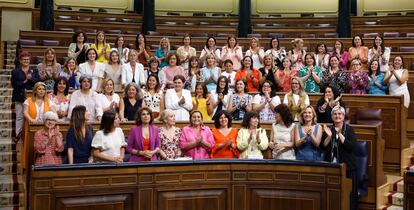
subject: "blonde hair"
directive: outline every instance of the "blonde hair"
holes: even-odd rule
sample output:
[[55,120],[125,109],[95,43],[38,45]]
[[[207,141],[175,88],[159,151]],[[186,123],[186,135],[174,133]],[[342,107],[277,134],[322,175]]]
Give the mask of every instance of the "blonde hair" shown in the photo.
[[256,37],[252,37],[250,41],[250,47],[251,45],[253,40],[254,40],[258,43],[257,44],[258,49],[260,47],[260,43],[259,38]]
[[50,51],[54,56],[52,63],[52,66],[53,70],[56,70],[56,53],[54,49],[52,48],[47,48],[44,53],[43,63],[42,64],[42,68],[46,68],[47,66],[46,67],[47,63],[46,65],[47,61],[47,55]]
[[[43,86],[45,89],[46,92],[46,84],[43,82],[37,82],[34,86],[32,90],[33,90],[31,98],[33,99],[31,100],[35,100],[37,96],[37,89],[41,86]],[[43,100],[47,100],[48,99],[48,95],[45,91],[45,95],[43,99]]]
[[164,40],[165,41],[167,42],[167,50],[170,51],[171,49],[171,47],[169,39],[166,37],[162,37],[164,38],[161,38],[160,42],[159,46],[160,45],[159,49],[162,49],[161,44]]
[[313,115],[312,124],[316,124],[317,122],[317,117],[315,109],[310,105],[307,106],[303,109],[301,111],[298,117],[299,122],[302,124],[304,124],[304,122],[303,115],[306,110],[306,109],[310,108],[312,112]]
[[295,46],[296,48],[297,44],[305,42],[302,40],[304,39],[296,38],[292,40],[291,43],[294,48]]
[[[305,92],[304,89],[304,85],[302,81],[297,77],[292,77],[291,80],[291,84],[294,80],[297,81],[299,84],[299,95],[302,96],[303,96]],[[292,87],[291,90],[289,93],[289,94],[293,94]]]
[[170,116],[174,114],[174,111],[170,109],[164,109],[166,110],[162,111],[159,117],[159,120],[164,123],[166,123],[166,119]]
[[263,62],[264,64],[264,60],[269,57],[270,57],[272,61],[271,67],[274,68],[275,67],[274,58],[273,60],[273,55],[271,54],[265,54],[263,58]]
[[113,80],[110,78],[103,80],[102,85],[101,83],[101,88],[103,92],[101,93],[105,94],[105,87],[108,83],[110,80],[113,84],[113,91],[112,89],[111,95],[115,94],[114,93],[114,88],[115,84]]

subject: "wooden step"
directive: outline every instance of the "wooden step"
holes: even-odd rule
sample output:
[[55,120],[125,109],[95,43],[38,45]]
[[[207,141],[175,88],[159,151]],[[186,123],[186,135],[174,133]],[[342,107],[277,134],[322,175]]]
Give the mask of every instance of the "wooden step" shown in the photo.
[[382,206],[378,209],[381,210],[403,210],[403,206],[388,205],[383,205],[385,206]]
[[24,206],[24,203],[19,201],[24,201],[24,193],[10,192],[12,193],[0,193],[0,208],[4,207],[13,206],[19,205],[17,206],[22,207]]
[[0,178],[0,193],[15,192],[20,192],[24,193],[25,192],[25,188],[23,179],[21,175],[1,175]]
[[386,197],[389,204],[397,206],[403,206],[404,202],[404,194],[399,192],[390,192],[385,195],[385,197]]

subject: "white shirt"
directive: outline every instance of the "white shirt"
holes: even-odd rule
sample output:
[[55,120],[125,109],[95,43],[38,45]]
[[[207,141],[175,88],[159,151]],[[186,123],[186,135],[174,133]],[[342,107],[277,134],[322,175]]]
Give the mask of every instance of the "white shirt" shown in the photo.
[[92,78],[92,90],[97,90],[98,86],[99,79],[105,78],[104,77],[105,64],[99,62],[95,62],[95,68],[92,70],[89,65],[88,62],[86,62],[79,65],[79,70],[82,76],[86,76],[85,75],[91,78]]
[[102,117],[103,113],[103,110],[108,108],[111,104],[113,102],[119,105],[120,99],[119,95],[115,93],[112,95],[112,99],[110,102],[108,99],[104,94],[98,94],[97,97],[97,102],[96,100],[97,108],[97,115],[98,117]]
[[95,91],[91,90],[90,91],[88,95],[82,94],[81,90],[77,90],[73,92],[71,96],[69,105],[68,118],[70,118],[72,113],[73,108],[77,106],[77,105],[81,105],[85,106],[91,117],[89,122],[93,122],[96,118],[97,106],[96,101],[97,103],[97,95],[98,95]]
[[[269,104],[265,102],[265,98],[264,95],[256,94],[253,99],[253,102],[251,103],[259,105],[264,103],[266,103],[266,104],[264,108],[259,112],[260,121],[274,121],[275,119],[274,113],[271,109],[270,104]],[[276,95],[272,98],[271,99],[270,103],[274,106],[276,106],[280,104],[281,102],[280,97]]]
[[[210,94],[211,103],[215,104],[216,102],[217,104],[218,98],[218,93],[217,95],[216,90],[214,90],[210,91],[211,95]],[[228,93],[227,95],[224,95],[223,100],[226,105],[222,107],[222,110],[227,110],[227,108],[229,104],[229,100],[230,96],[228,96],[232,94]],[[214,116],[218,106],[217,105],[214,109],[213,114],[210,116]]]
[[232,73],[228,73],[225,71],[224,70],[221,74],[221,76],[224,76],[228,78],[228,80],[230,75],[229,85],[233,88],[235,87],[235,78],[234,80],[236,73],[235,71],[230,72]]
[[[127,146],[127,142],[125,142],[125,139],[124,134],[121,128],[114,128],[116,129],[112,132],[105,135],[102,130],[97,131],[92,141],[91,145],[92,147],[100,150],[102,154],[113,157],[117,157],[121,155],[120,152],[121,147],[125,147]],[[96,158],[94,158],[94,162],[106,162],[100,160]]]
[[134,78],[135,83],[140,87],[146,83],[145,78],[144,72],[144,68],[142,64],[138,63],[136,63],[134,71],[129,63],[126,63],[128,64],[122,65],[122,67],[121,80],[122,84],[128,84],[132,82]]
[[263,66],[261,60],[260,62],[260,58],[264,59],[263,58],[265,54],[264,55],[264,50],[261,48],[260,47],[257,53],[252,53],[251,49],[247,50],[245,54],[245,56],[251,56],[253,61],[253,68],[258,69],[262,67]]
[[[380,71],[382,72],[384,72],[388,71],[389,67],[389,62],[391,50],[389,47],[385,47],[384,51],[381,57],[380,55],[379,58]],[[374,57],[375,53],[375,49],[371,48],[370,47],[368,54],[368,62],[370,63]]]
[[[36,103],[34,103],[36,108],[36,116],[34,120],[36,121],[41,120],[39,121],[43,121],[43,117],[45,113],[44,112],[44,103],[45,105],[44,101],[40,106]],[[55,105],[52,100],[49,100],[48,98],[49,103],[49,107],[51,108],[56,106]],[[23,106],[29,107],[29,101],[26,99],[23,104],[25,105]]]
[[179,105],[180,98],[177,95],[175,89],[168,89],[166,92],[165,99],[165,103],[166,109],[170,109],[174,111],[175,115],[175,119],[178,121],[189,121],[189,112],[193,107],[191,93],[189,90],[183,89],[182,91],[182,95],[185,99],[185,103],[181,105]]

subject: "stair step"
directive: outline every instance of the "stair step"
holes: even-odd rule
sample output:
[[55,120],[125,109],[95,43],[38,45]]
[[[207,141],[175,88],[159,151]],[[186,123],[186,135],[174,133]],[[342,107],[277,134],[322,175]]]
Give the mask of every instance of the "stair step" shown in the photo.
[[12,151],[9,151],[5,152],[1,152],[0,155],[0,162],[5,163],[9,163],[15,161],[17,161],[17,156],[14,157],[14,161],[13,158],[13,153]]
[[12,142],[10,142],[2,141],[0,138],[0,153],[7,152],[7,151],[11,151],[13,150],[13,146]]
[[[0,120],[0,128],[11,128],[12,124],[13,124],[13,120],[11,119],[4,119]],[[2,104],[0,104],[0,109],[4,109]],[[10,105],[11,107],[11,104]]]
[[11,205],[9,206],[0,206],[0,210],[26,210],[24,209],[26,208],[21,205]]
[[380,210],[403,210],[403,206],[389,205],[385,206],[380,207]]
[[12,163],[0,163],[0,175],[8,175],[16,173],[20,175],[21,173],[22,175],[22,168],[20,163],[14,162]]
[[404,180],[401,180],[393,184],[393,191],[396,192],[404,193]]
[[398,206],[402,206],[403,204],[404,198],[404,194],[399,192],[394,193],[390,192],[385,195],[386,199],[388,202],[390,204]]
[[0,193],[20,192],[24,192],[25,190],[23,178],[21,175],[1,175],[0,178]]
[[[11,141],[12,135],[12,128],[3,128],[1,129],[0,130],[0,139],[10,139]],[[0,118],[1,120],[2,116],[5,116],[1,114],[0,113]]]
[[9,206],[13,206],[18,205],[19,207],[23,207],[23,202],[20,202],[20,204],[19,204],[19,200],[22,201],[24,201],[24,193],[16,193],[13,192],[9,193],[1,193],[0,196],[0,206],[5,206],[5,207]]

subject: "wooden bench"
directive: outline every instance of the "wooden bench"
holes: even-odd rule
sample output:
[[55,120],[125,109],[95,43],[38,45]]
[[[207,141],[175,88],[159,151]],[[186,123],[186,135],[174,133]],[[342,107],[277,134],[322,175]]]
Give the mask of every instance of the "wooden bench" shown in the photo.
[[293,161],[238,160],[218,160],[214,161],[184,161],[154,162],[127,164],[108,164],[89,166],[34,167],[30,182],[29,206],[34,210],[71,209],[90,209],[98,207],[102,210],[117,209],[123,210],[142,209],[148,210],[165,209],[207,210],[226,209],[283,209],[318,210],[326,209],[349,210],[349,196],[351,189],[351,181],[346,176],[345,166],[331,163],[309,163]]

